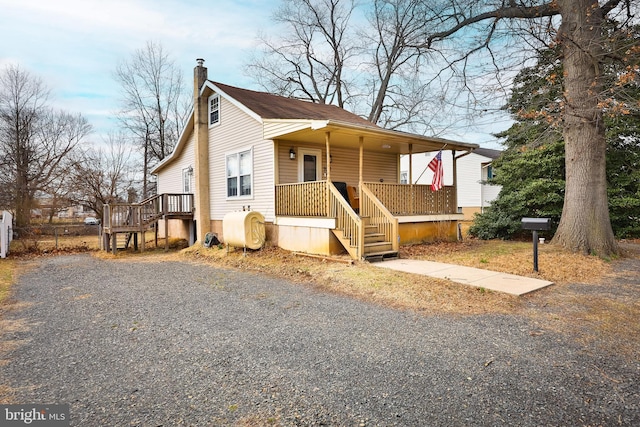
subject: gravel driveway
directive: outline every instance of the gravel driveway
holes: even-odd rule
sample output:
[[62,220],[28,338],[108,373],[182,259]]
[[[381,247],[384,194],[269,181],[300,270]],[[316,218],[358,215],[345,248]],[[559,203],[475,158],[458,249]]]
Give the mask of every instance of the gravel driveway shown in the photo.
[[495,315],[427,317],[316,291],[311,287],[253,274],[179,262],[139,262],[103,260],[84,255],[45,258],[21,275],[14,289],[16,303],[2,312],[3,324],[0,383],[6,401],[18,403],[70,403],[72,426],[252,426],[256,425],[403,426],[477,426],[512,425],[525,426],[640,425],[640,363],[581,346],[563,335],[534,333],[540,328],[520,317]]

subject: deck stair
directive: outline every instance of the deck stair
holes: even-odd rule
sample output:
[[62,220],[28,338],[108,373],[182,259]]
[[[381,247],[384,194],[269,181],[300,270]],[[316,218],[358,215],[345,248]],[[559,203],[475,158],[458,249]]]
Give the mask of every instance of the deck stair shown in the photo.
[[331,201],[330,216],[336,219],[336,226],[332,231],[353,259],[360,259],[368,261],[381,261],[387,259],[394,259],[398,257],[398,245],[393,243],[397,236],[397,225],[387,219],[391,216],[385,215],[379,204],[371,199],[376,197],[364,192],[364,204],[360,204],[360,212],[363,216],[358,215],[334,187],[330,185]]
[[364,228],[364,252],[363,259],[372,262],[398,258],[398,251],[393,249],[393,243],[385,240],[385,234],[378,232],[378,226],[374,225],[366,225],[368,218],[363,218],[365,223]]
[[[171,218],[192,219],[194,210],[193,206],[193,194],[161,194],[153,196],[139,203],[121,203],[104,205],[103,224],[103,246],[106,251],[110,250],[115,254],[118,249],[128,249],[133,239],[134,250],[138,250],[138,240],[140,240],[141,250],[145,250],[145,232],[154,228],[156,245],[158,240],[158,221],[162,219],[166,220]],[[165,249],[169,240],[165,239]],[[165,220],[165,234],[167,234],[166,227],[167,223]]]

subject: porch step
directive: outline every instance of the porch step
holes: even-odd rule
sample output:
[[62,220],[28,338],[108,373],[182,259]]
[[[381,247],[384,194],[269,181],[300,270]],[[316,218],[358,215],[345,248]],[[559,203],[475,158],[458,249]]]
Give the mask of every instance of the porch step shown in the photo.
[[398,252],[391,250],[389,251],[374,252],[366,254],[365,253],[364,260],[370,262],[380,262],[386,260],[398,259]]
[[369,243],[372,243],[383,242],[386,236],[382,233],[368,233],[364,235],[364,241],[365,245]]
[[365,256],[371,253],[374,253],[391,251],[394,245],[390,242],[380,241],[382,242],[378,242],[366,243],[364,245],[364,252]]

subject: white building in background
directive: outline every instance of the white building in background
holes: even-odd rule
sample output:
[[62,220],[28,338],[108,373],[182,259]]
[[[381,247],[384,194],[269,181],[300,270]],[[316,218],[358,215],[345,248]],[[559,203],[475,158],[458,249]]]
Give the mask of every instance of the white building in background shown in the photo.
[[[457,161],[457,189],[458,212],[464,214],[465,219],[472,220],[475,213],[480,213],[496,199],[501,189],[501,186],[487,184],[487,180],[494,176],[492,162],[500,156],[501,150],[478,148],[471,153],[459,157]],[[432,184],[433,174],[428,165],[437,152],[428,153],[414,154],[412,161],[412,178],[414,184]],[[453,185],[453,157],[450,152],[444,151],[442,156],[444,171],[444,185]],[[408,183],[409,177],[409,155],[401,156],[400,164],[401,174],[401,183]]]

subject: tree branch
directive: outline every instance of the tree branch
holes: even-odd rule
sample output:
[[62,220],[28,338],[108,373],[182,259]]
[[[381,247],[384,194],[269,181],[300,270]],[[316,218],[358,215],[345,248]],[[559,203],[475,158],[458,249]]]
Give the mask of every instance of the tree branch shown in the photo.
[[[470,17],[462,19],[454,26],[448,30],[432,34],[428,37],[426,42],[416,47],[422,48],[431,48],[433,41],[439,41],[452,35],[463,28],[476,23],[489,19],[501,20],[502,19],[527,19],[558,15],[560,11],[555,1],[537,6],[531,6],[525,7],[515,6],[514,2],[510,2],[511,6],[507,7],[502,7]],[[612,0],[608,3],[618,3],[622,0]]]

